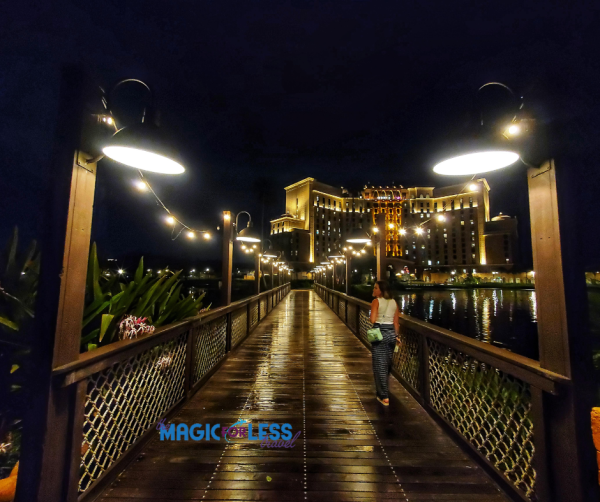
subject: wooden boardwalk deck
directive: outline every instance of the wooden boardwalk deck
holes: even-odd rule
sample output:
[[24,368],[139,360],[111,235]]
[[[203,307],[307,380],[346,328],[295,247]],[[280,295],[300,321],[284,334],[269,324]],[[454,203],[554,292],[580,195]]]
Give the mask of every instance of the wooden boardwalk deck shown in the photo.
[[261,449],[259,441],[159,441],[158,436],[147,444],[142,454],[100,498],[105,502],[219,500],[337,501],[378,500],[499,502],[508,500],[487,476],[439,427],[392,376],[391,381],[391,407],[385,408],[376,402],[370,353],[313,291],[292,291],[228,359],[205,386],[183,407],[171,423],[231,425],[241,419],[253,422],[290,423],[294,432],[303,431],[293,449]]

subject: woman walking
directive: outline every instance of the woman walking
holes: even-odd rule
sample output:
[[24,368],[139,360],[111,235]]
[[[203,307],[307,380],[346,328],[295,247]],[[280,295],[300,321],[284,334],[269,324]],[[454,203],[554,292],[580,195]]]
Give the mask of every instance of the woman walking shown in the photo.
[[371,305],[371,312],[370,319],[373,324],[373,328],[379,328],[382,335],[382,340],[377,342],[372,342],[372,355],[373,369],[377,395],[377,400],[385,406],[389,406],[388,384],[396,340],[400,341],[397,335],[399,332],[399,313],[396,301],[392,297],[391,290],[387,281],[377,281],[374,286],[373,291],[374,300]]

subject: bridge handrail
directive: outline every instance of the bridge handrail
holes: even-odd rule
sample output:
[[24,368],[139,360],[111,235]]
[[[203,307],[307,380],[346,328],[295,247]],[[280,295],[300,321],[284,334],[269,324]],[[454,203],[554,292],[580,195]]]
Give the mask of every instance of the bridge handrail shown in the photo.
[[[539,362],[531,359],[411,317],[400,314],[400,336],[403,342],[394,356],[392,372],[425,409],[473,451],[474,456],[487,466],[512,493],[524,501],[535,500],[537,493],[546,493],[548,464],[542,401],[543,393],[560,394],[563,388],[571,384],[571,379],[541,367]],[[369,349],[366,332],[371,326],[368,314],[370,307],[369,303],[315,283],[316,292]]]
[[218,308],[202,313],[197,316],[156,329],[154,333],[130,340],[121,340],[80,355],[78,360],[56,368],[52,372],[54,377],[64,376],[63,386],[70,385],[113,364],[145,350],[149,347],[159,344],[193,328],[207,323],[219,317],[249,305],[261,298],[267,297],[275,291],[285,287],[285,285],[232,303],[228,306]]
[[290,282],[276,288],[158,329],[154,333],[131,340],[122,340],[80,355],[77,361],[55,368],[52,372],[54,384],[66,387],[72,386],[77,396],[73,409],[69,410],[73,422],[70,453],[69,493],[79,493],[79,501],[92,500],[115,478],[126,463],[132,460],[155,429],[158,421],[169,417],[205,383],[227,357],[229,352],[241,343],[266,316],[291,290]]

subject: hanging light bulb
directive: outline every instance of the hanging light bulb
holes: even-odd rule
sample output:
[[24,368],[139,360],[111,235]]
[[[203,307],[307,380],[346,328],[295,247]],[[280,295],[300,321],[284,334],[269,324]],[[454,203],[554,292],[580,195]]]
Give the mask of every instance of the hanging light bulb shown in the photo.
[[209,240],[211,238],[211,234],[207,232],[206,231],[203,235],[204,239]]
[[196,237],[194,232],[190,231],[188,232],[187,233],[187,237],[191,239],[195,239],[195,237]]
[[140,180],[136,180],[135,182],[134,180],[134,186],[140,191],[145,192],[143,191],[148,191],[148,187],[146,183]]

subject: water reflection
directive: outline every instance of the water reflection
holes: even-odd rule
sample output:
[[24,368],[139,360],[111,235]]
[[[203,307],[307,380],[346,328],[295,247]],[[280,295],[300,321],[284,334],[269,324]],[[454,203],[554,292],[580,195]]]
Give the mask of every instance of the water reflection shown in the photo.
[[537,328],[535,291],[519,290],[474,289],[472,290],[431,291],[420,291],[401,294],[398,298],[400,308],[404,313],[467,336],[508,349],[514,352],[538,360]]

